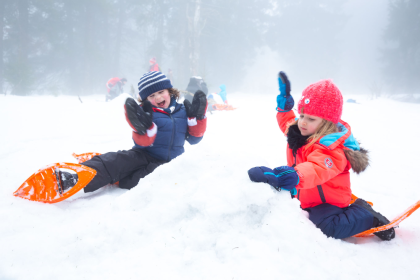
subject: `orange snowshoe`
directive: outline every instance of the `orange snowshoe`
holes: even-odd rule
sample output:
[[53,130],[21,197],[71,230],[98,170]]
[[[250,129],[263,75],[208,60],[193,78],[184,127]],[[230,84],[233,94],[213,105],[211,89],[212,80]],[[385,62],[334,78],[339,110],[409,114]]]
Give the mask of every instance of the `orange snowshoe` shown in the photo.
[[101,153],[91,152],[90,153],[86,153],[78,154],[74,153],[72,154],[73,156],[78,162],[80,164],[88,160],[89,160],[95,156],[100,155],[101,155]]
[[405,211],[401,214],[395,218],[388,224],[374,228],[365,231],[358,234],[354,235],[354,237],[367,237],[371,236],[376,232],[384,231],[398,226],[400,222],[404,220],[420,207],[420,201],[417,201],[416,203],[411,206]]
[[[354,203],[358,198],[358,197],[353,194],[351,194],[351,199],[350,204]],[[369,201],[365,201],[372,206],[373,206],[373,203]]]
[[[47,203],[57,203],[70,197],[86,186],[94,177],[96,174],[96,170],[79,164],[69,163],[56,163],[47,166],[39,170],[27,179],[14,193],[14,195],[29,200]],[[67,190],[63,188],[59,174],[60,169],[68,169],[76,172],[78,179],[76,184]]]

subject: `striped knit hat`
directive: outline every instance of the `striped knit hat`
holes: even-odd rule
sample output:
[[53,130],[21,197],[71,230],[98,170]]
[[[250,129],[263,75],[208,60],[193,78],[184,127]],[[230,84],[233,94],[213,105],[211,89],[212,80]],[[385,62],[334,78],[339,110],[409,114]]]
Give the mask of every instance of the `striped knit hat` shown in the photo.
[[138,85],[139,95],[143,101],[147,99],[148,96],[152,94],[161,90],[171,88],[173,87],[169,79],[162,73],[158,71],[152,71],[154,72],[149,72],[145,74],[141,77],[139,82]]
[[304,109],[303,113],[319,117],[337,124],[341,118],[343,105],[343,98],[340,91],[337,87],[331,80],[322,80],[318,82],[310,85],[303,91],[302,96],[298,104],[298,113],[302,113],[302,108]]

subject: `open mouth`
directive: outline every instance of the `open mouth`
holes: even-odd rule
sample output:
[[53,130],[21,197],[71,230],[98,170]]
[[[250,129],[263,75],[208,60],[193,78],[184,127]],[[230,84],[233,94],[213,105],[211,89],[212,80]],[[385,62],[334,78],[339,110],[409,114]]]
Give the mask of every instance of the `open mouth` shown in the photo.
[[165,103],[165,101],[161,101],[163,102],[158,103],[156,104],[160,107],[164,107]]

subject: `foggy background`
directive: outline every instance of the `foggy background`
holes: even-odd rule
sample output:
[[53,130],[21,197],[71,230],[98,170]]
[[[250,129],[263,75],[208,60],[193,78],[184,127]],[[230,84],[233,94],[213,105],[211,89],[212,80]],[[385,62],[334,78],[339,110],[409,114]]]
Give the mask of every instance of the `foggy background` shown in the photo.
[[420,1],[414,0],[299,0],[262,1],[258,0],[157,0],[153,1],[131,0],[0,0],[0,30],[2,34],[0,42],[0,94],[28,95],[33,94],[60,94],[81,95],[106,93],[105,83],[112,77],[126,77],[128,81],[124,89],[128,93],[132,84],[136,91],[139,78],[148,71],[150,58],[155,56],[162,71],[167,74],[171,68],[173,86],[184,90],[191,76],[198,75],[204,78],[211,92],[218,91],[219,84],[226,84],[228,93],[234,91],[248,92],[258,94],[273,93],[277,86],[276,77],[279,70],[285,70],[292,82],[292,89],[295,94],[308,85],[321,79],[332,78],[343,92],[362,93],[374,96],[418,93],[420,86]]

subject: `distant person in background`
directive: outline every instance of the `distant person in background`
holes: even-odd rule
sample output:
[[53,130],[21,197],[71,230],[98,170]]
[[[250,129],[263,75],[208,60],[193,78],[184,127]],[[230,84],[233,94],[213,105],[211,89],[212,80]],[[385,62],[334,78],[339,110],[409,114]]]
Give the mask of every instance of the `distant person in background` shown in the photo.
[[111,100],[123,93],[123,87],[127,81],[127,79],[126,78],[122,78],[114,77],[107,81],[106,85],[107,89],[106,102],[109,100]]
[[160,71],[160,68],[156,61],[156,58],[154,57],[152,57],[149,61],[150,66],[149,71],[149,72],[156,71]]
[[227,100],[227,96],[226,87],[224,84],[222,84],[218,87],[222,90],[218,93],[219,95],[222,99],[225,104],[228,104]]
[[223,84],[219,86],[221,92],[217,93],[211,93],[207,95],[208,104],[209,104],[208,109],[211,113],[214,110],[220,110],[218,111],[225,110],[233,110],[237,109],[235,108],[231,105],[228,104],[227,97],[226,86]]
[[208,89],[206,84],[202,78],[203,77],[198,76],[194,76],[192,77],[191,77],[185,93],[184,96],[185,99],[190,101],[191,103],[192,101],[192,99],[196,91],[199,90],[203,91],[207,96],[208,92]]

